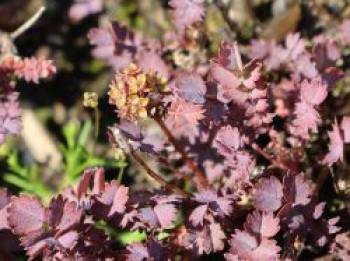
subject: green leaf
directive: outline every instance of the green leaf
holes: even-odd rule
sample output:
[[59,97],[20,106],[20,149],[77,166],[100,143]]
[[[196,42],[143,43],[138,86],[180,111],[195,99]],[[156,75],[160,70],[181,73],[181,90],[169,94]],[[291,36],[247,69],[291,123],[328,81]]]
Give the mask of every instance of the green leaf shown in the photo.
[[123,245],[127,245],[136,242],[140,242],[146,239],[146,235],[144,232],[136,231],[134,232],[123,232],[119,233],[118,238],[118,239]]
[[78,133],[79,129],[79,127],[77,123],[71,122],[67,124],[63,127],[63,133],[65,138],[67,142],[67,147],[71,149],[75,147],[76,145],[76,137]]
[[81,131],[78,138],[78,142],[77,144],[83,147],[84,147],[89,137],[91,131],[92,125],[92,121],[90,120],[85,121],[85,122]]
[[26,191],[32,191],[33,187],[32,184],[31,184],[26,180],[17,176],[16,174],[12,173],[6,173],[4,176],[4,180],[9,183],[18,187]]

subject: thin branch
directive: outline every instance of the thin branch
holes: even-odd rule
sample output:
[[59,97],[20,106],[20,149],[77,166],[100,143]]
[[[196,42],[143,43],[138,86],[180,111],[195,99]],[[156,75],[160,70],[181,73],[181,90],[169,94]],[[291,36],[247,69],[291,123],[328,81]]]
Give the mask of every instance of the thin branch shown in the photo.
[[28,20],[13,32],[10,34],[10,38],[13,40],[14,40],[24,33],[26,31],[35,24],[42,15],[46,8],[43,6],[41,7],[40,7],[36,13]]
[[191,183],[194,181],[189,178],[191,177],[188,177],[188,173],[185,173],[185,172],[178,169],[171,165],[165,157],[161,155],[157,155],[156,158],[162,166],[164,168],[174,173],[178,173],[181,177],[184,180]]
[[177,187],[171,184],[170,184],[165,180],[157,173],[151,169],[145,161],[135,152],[130,144],[126,141],[122,145],[117,141],[116,134],[118,133],[114,133],[113,129],[111,127],[110,129],[107,133],[109,137],[109,140],[119,149],[123,150],[124,153],[130,155],[146,172],[148,176],[149,176],[156,181],[161,185],[166,188],[182,196],[188,197],[190,195],[184,191]]
[[271,162],[272,164],[273,165],[280,168],[285,170],[289,170],[290,168],[283,163],[277,160],[272,158],[268,153],[261,148],[260,147],[260,146],[255,143],[253,143],[251,147],[258,153],[267,160]]
[[118,175],[118,177],[117,181],[119,185],[123,183],[122,182],[123,176],[125,172],[125,168],[124,167],[120,167]]
[[194,162],[192,159],[190,159],[182,147],[178,142],[176,139],[165,124],[160,118],[156,117],[155,116],[155,120],[174,147],[178,153],[179,153],[186,164],[194,173],[198,182],[198,186],[203,189],[205,189],[209,187],[209,186],[208,182],[203,173]]
[[100,113],[98,108],[97,105],[94,109],[95,117],[95,124],[94,128],[95,134],[95,138],[97,141],[99,134],[100,118]]
[[130,150],[130,154],[135,161],[143,168],[145,169],[146,173],[160,184],[166,188],[182,196],[186,196],[185,197],[189,196],[188,194],[179,188],[170,184],[165,180],[157,173],[150,168],[147,164],[136,152],[131,149]]
[[327,167],[329,168],[323,168],[316,181],[316,186],[313,192],[314,195],[318,195],[319,192],[323,186],[325,181],[326,181],[328,174],[330,174],[332,181],[333,186],[336,193],[339,194],[340,189],[339,188],[337,185],[336,177],[333,168],[330,166]]
[[238,31],[235,29],[237,29],[235,23],[230,19],[229,14],[228,6],[227,6],[220,1],[216,1],[218,2],[214,2],[214,4],[220,12],[226,24],[232,32]]
[[337,178],[333,168],[331,167],[333,166],[329,166],[329,170],[332,178],[333,180],[333,182],[332,182],[336,193],[339,194],[340,192],[340,188],[338,186]]

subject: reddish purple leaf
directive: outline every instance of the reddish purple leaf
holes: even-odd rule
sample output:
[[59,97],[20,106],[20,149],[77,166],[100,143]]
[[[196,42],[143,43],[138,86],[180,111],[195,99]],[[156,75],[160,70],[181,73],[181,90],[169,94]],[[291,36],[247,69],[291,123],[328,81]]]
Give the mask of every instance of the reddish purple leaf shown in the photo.
[[76,191],[77,191],[77,195],[78,199],[80,199],[82,195],[87,193],[87,192],[90,187],[91,180],[93,175],[92,171],[88,170],[87,170],[85,171],[84,171],[83,175],[78,184]]
[[[345,233],[339,233],[335,238],[335,242],[332,244],[331,251],[336,254],[339,259],[344,261],[346,260],[350,260],[350,233],[343,232]],[[350,19],[349,21],[349,26],[350,24]],[[350,38],[349,41],[350,43]]]
[[115,198],[115,195],[119,185],[117,183],[114,179],[112,182],[106,184],[106,185],[105,189],[101,195],[99,195],[96,197],[98,201],[107,206],[111,206],[112,205]]
[[240,105],[244,103],[248,98],[248,93],[243,92],[237,89],[241,84],[241,80],[233,73],[221,66],[213,62],[210,66],[210,75],[213,79],[213,80],[219,84],[218,89],[218,99],[224,103],[228,103],[234,100],[236,102]]
[[296,61],[294,61],[295,64],[291,66],[295,66],[295,69],[296,73],[300,74],[309,79],[312,79],[317,77],[318,73],[315,62],[312,61],[310,55],[305,53],[305,54],[300,55]]
[[63,210],[65,202],[62,196],[61,195],[56,198],[52,200],[51,201],[49,205],[48,212],[47,210],[48,216],[47,220],[50,226],[58,226],[61,220],[64,213],[63,214]]
[[176,217],[177,211],[174,205],[172,204],[159,204],[154,207],[154,211],[157,216],[159,222],[161,227],[163,228],[167,228],[172,227]]
[[148,226],[153,227],[158,227],[159,225],[159,221],[157,215],[154,211],[152,207],[144,207],[146,208],[141,208],[139,211],[138,218],[139,216],[140,220]]
[[112,206],[111,207],[109,212],[109,216],[113,216],[116,213],[120,213],[120,214],[124,212],[126,208],[126,206],[125,206],[129,198],[128,193],[129,195],[129,190],[127,187],[123,186],[118,186],[115,192],[115,193]]
[[48,246],[48,244],[45,240],[41,240],[43,241],[40,241],[35,244],[27,249],[27,254],[29,257],[29,261],[35,260],[34,259],[42,254]]
[[341,126],[340,126],[343,132],[344,142],[345,143],[350,143],[350,117],[343,117],[341,124]]
[[126,247],[129,253],[127,255],[127,260],[130,261],[144,261],[144,260],[149,258],[149,254],[147,248],[143,245],[139,243],[134,243]]
[[222,229],[219,223],[213,223],[211,224],[203,227],[203,230],[199,233],[201,234],[197,235],[196,244],[198,248],[198,252],[201,254],[205,253],[208,254],[212,252],[215,252],[223,250],[224,246],[224,241],[226,238],[225,234]]
[[294,205],[305,205],[309,203],[311,199],[312,192],[310,184],[305,179],[303,173],[302,173],[295,175],[291,173],[289,173],[284,177],[283,182],[283,190],[285,199],[289,202]]
[[169,255],[170,253],[168,247],[163,243],[159,241],[153,237],[150,237],[147,242],[147,248],[150,256],[152,260],[157,261],[170,260],[170,256]]
[[244,231],[236,230],[235,234],[232,236],[232,240],[230,242],[231,247],[230,254],[234,256],[237,255],[240,259],[238,260],[244,260],[253,261],[257,260],[262,261],[272,261],[279,260],[279,255],[280,247],[278,247],[275,241],[264,238],[263,237],[260,241],[256,238],[250,234]]
[[69,18],[74,22],[79,22],[86,17],[90,15],[98,13],[102,11],[103,9],[104,3],[103,5],[103,0],[75,0],[69,10]]
[[229,70],[233,71],[237,70],[242,71],[243,67],[241,55],[239,51],[238,45],[237,42],[223,42],[220,46],[216,60],[217,62],[225,68]]
[[11,196],[8,192],[7,189],[0,189],[0,230],[6,229],[10,229],[8,222],[8,212],[9,204]]
[[323,163],[330,165],[334,164],[338,161],[343,161],[344,153],[344,145],[342,137],[340,131],[339,126],[337,121],[335,121],[335,123],[331,126],[333,126],[333,130],[332,131],[328,131],[328,135],[330,140],[329,149],[329,151],[323,160]]
[[230,126],[225,126],[220,129],[217,134],[214,141],[214,145],[218,150],[220,154],[225,156],[226,155],[231,154],[236,151],[243,147],[246,142],[247,142],[247,138],[245,136],[241,136],[239,132],[237,127],[233,128]]
[[18,100],[19,93],[10,90],[9,92],[0,93],[0,146],[4,141],[5,135],[9,134],[10,135],[16,135],[20,134],[22,127],[20,115],[21,115],[20,108]]
[[321,35],[316,37],[315,36],[314,42],[315,40],[315,44],[313,48],[313,56],[316,62],[317,68],[318,70],[322,71],[326,69],[327,68],[332,67],[336,65],[335,62],[339,59],[341,55],[339,50],[334,39],[325,37],[326,36]]
[[64,232],[69,230],[79,225],[83,217],[83,213],[81,209],[80,210],[75,202],[71,202],[65,201],[63,207],[62,211],[63,213],[62,217],[57,227],[60,231],[60,232]]
[[322,83],[321,79],[317,78],[315,78],[310,81],[305,80],[301,83],[300,90],[301,99],[305,102],[306,102],[312,105],[319,105],[324,101],[327,96],[328,92],[327,85]]
[[321,118],[318,112],[314,107],[314,106],[310,104],[303,101],[301,101],[296,104],[294,112],[295,116],[295,118],[292,122],[293,126],[290,131],[294,135],[302,138],[306,140],[310,139],[309,138],[309,132],[311,131],[315,133],[318,131],[318,126],[321,122]]
[[93,186],[92,193],[94,194],[98,194],[102,193],[105,189],[105,178],[104,169],[102,168],[101,168],[94,169],[95,173],[94,172]]
[[269,238],[275,236],[280,229],[279,222],[279,218],[275,218],[272,213],[265,213],[257,211],[254,211],[252,214],[248,215],[247,220],[244,226],[246,230],[258,236],[266,237]]
[[236,230],[232,237],[232,240],[230,241],[231,251],[229,252],[236,254],[240,257],[249,260],[251,260],[252,253],[258,246],[258,242],[256,238],[252,235],[244,231]]
[[66,233],[57,238],[58,243],[64,248],[67,249],[72,249],[75,245],[79,238],[79,236],[78,232],[74,231],[70,231]]
[[286,55],[290,57],[291,60],[296,60],[304,51],[305,53],[305,41],[300,37],[300,33],[296,33],[294,34],[290,34],[286,37],[285,44],[287,50],[286,51]]
[[202,225],[203,225],[204,218],[206,213],[208,209],[208,206],[206,205],[201,205],[193,210],[189,217],[190,222],[195,226]]
[[175,85],[177,94],[182,98],[190,102],[201,104],[202,104],[206,101],[205,96],[207,89],[205,83],[200,75],[192,73],[183,73],[179,75],[178,75],[175,80]]
[[173,12],[173,16],[174,22],[179,31],[182,31],[187,27],[197,22],[201,22],[204,15],[204,5],[203,7],[204,1],[202,0],[170,0],[169,5],[174,9]]
[[[243,66],[237,43],[223,43],[221,46],[218,57],[215,62],[211,63],[210,68],[210,76],[215,82],[219,84],[218,89],[218,99],[223,102],[226,103],[233,101],[239,105],[243,105],[249,97],[249,93],[248,90],[252,90],[256,87],[258,82],[261,78],[261,65],[256,59]],[[228,54],[231,56],[225,58],[224,55]]]
[[199,135],[196,128],[200,120],[204,119],[204,113],[205,111],[201,105],[194,104],[186,101],[176,96],[168,110],[168,115],[166,119],[166,123],[170,129],[176,129],[176,134],[182,136],[195,136]]
[[130,31],[124,26],[116,22],[114,22],[106,28],[95,28],[91,29],[88,35],[91,44],[96,46],[95,47],[92,52],[92,53],[96,58],[101,59],[106,61],[117,69],[122,69],[129,65],[133,60],[136,53],[137,53],[138,47],[140,47],[143,41],[139,34],[136,34]]
[[155,52],[147,51],[146,52],[142,52],[139,57],[138,60],[137,64],[146,71],[156,71],[159,75],[164,77],[167,78],[169,77],[169,68],[165,62],[162,58],[161,55]]
[[350,19],[346,19],[348,20],[344,20],[342,24],[340,26],[340,34],[344,43],[347,45],[350,45]]
[[272,176],[269,179],[265,178],[260,179],[258,183],[255,187],[255,192],[253,196],[254,204],[257,209],[262,211],[269,212],[273,212],[277,210],[281,207],[282,203],[283,190],[281,182],[276,178]]
[[139,213],[140,220],[151,226],[154,227],[168,228],[172,226],[176,216],[177,212],[176,207],[172,204],[160,204],[153,207],[155,208],[150,207],[142,208]]
[[38,198],[34,197],[24,196],[14,198],[11,202],[11,206],[9,210],[10,215],[8,219],[10,225],[14,231],[18,235],[25,235],[34,231],[40,230],[43,226],[46,219],[46,214],[45,210],[42,206]]
[[230,196],[219,196],[215,190],[211,190],[207,189],[195,194],[194,200],[202,204],[193,210],[190,215],[189,219],[194,226],[203,225],[204,218],[209,218],[210,220],[210,215],[206,217],[207,212],[210,208],[210,213],[216,216],[222,217],[230,215],[233,209],[232,205],[235,199],[234,197]]
[[148,239],[147,244],[146,246],[139,243],[134,243],[126,247],[128,252],[126,260],[129,261],[140,261],[149,260],[158,261],[169,260],[169,252],[166,246],[165,246],[160,242],[155,239],[155,238],[152,237]]

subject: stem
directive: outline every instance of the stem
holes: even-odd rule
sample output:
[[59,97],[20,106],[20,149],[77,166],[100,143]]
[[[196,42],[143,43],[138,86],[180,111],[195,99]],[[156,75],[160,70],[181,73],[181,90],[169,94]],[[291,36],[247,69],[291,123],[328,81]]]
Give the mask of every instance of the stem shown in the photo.
[[98,107],[96,107],[94,108],[95,116],[95,138],[97,141],[99,134],[99,129],[100,119],[100,115]]
[[[337,185],[336,180],[335,174],[333,168],[330,166],[327,167],[329,168],[324,168],[319,175],[316,181],[316,186],[313,192],[314,195],[318,195],[319,193],[319,192],[323,186],[325,181],[327,178],[327,176],[328,172],[331,176],[334,189],[337,194],[339,194],[339,189]],[[327,171],[328,169],[329,171],[329,172]]]
[[322,188],[325,181],[328,173],[327,168],[323,168],[319,175],[318,176],[317,181],[316,179],[316,184],[315,188],[313,192],[314,195],[318,195],[319,192],[321,188]]
[[122,183],[122,179],[124,174],[124,167],[120,167],[118,175],[118,177],[117,181],[119,185]]
[[226,6],[219,2],[218,2],[215,4],[217,8],[220,12],[226,24],[230,29],[231,30],[233,30],[235,26],[233,24],[231,20],[228,15],[228,13],[227,6]]
[[14,40],[24,33],[26,31],[35,24],[42,15],[46,8],[43,6],[41,7],[40,7],[34,15],[18,28],[13,32],[10,34],[10,38],[13,40]]
[[189,195],[187,193],[177,187],[174,186],[166,182],[161,176],[151,169],[143,159],[136,153],[130,148],[130,154],[135,161],[141,166],[145,169],[146,173],[160,184],[166,188],[182,196],[188,197],[187,196]]
[[340,191],[340,190],[338,186],[337,179],[336,180],[336,175],[333,168],[331,167],[333,166],[329,166],[329,169],[333,182],[332,181],[335,190],[338,195]]
[[260,146],[255,143],[253,143],[251,147],[258,153],[263,157],[272,163],[273,165],[285,170],[287,170],[290,168],[287,166],[283,163],[279,161],[274,159],[265,151],[261,148],[260,147]]
[[192,180],[188,177],[187,173],[184,172],[177,169],[171,165],[169,163],[166,158],[158,154],[157,159],[162,166],[166,169],[173,172],[174,173],[179,173],[182,177],[182,179],[190,183],[192,183]]
[[181,156],[183,160],[184,160],[186,164],[194,173],[198,182],[198,186],[203,189],[207,189],[209,185],[203,173],[197,166],[192,159],[191,160],[173,135],[165,124],[160,118],[156,117],[154,119],[158,124],[171,143],[172,143],[174,147]]

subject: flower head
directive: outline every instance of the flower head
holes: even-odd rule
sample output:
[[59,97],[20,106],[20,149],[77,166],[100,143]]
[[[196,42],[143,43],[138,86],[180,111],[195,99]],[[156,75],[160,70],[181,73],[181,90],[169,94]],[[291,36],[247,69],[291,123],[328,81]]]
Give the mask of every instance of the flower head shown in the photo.
[[91,108],[97,108],[98,104],[98,94],[95,92],[85,92],[84,95],[84,99],[83,103],[84,107]]
[[118,114],[123,119],[134,120],[147,118],[149,110],[151,106],[151,100],[150,93],[161,94],[167,90],[167,81],[164,77],[160,77],[156,72],[149,72],[145,73],[142,69],[134,64],[130,64],[128,67],[121,71],[117,72],[114,79],[110,85],[109,96],[110,103],[118,108]]

